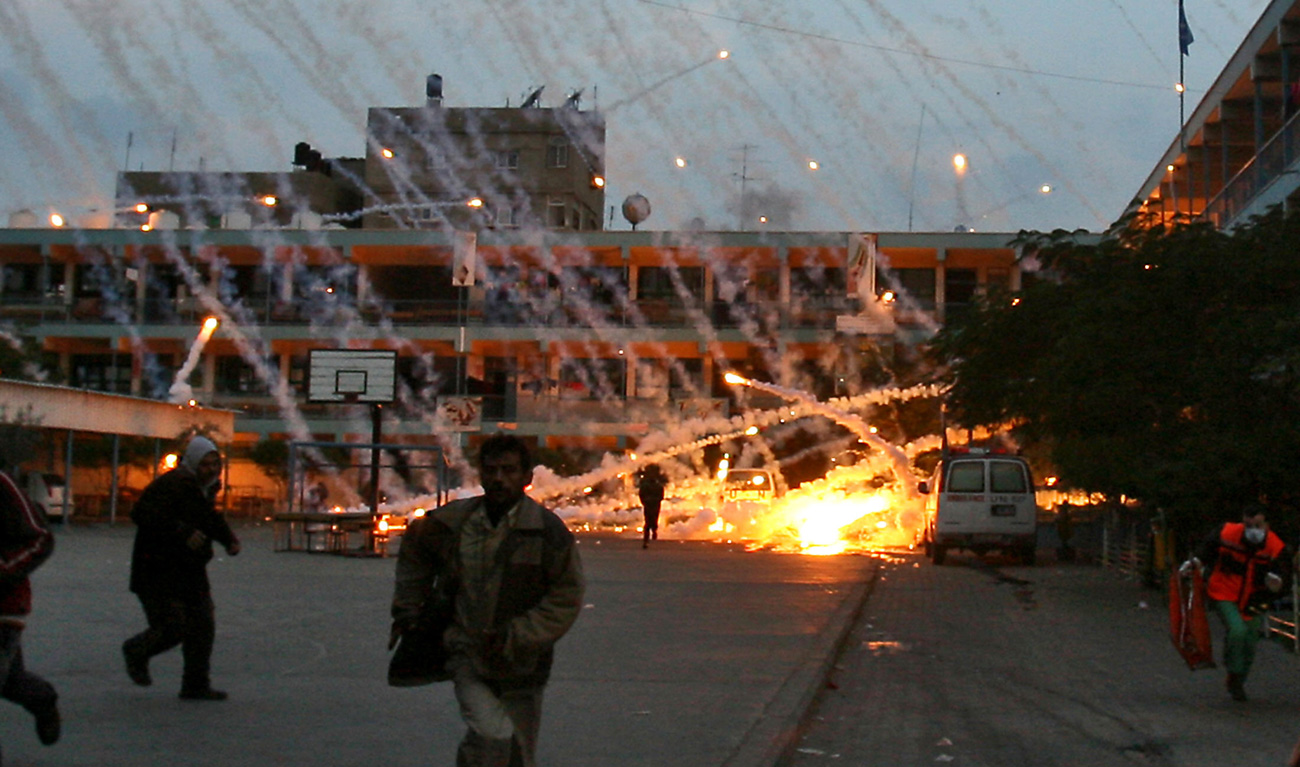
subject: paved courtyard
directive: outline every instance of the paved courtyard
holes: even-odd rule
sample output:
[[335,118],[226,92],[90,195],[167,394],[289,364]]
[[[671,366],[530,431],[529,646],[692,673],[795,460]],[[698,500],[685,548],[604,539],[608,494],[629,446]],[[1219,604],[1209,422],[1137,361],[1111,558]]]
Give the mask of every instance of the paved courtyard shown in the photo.
[[[0,707],[0,737],[7,767],[198,765],[385,765],[391,767],[450,765],[462,730],[449,685],[397,690],[385,685],[387,617],[394,561],[295,552],[273,553],[269,527],[241,527],[245,551],[238,557],[219,556],[210,566],[218,612],[213,684],[231,693],[229,702],[203,703],[177,700],[181,658],[176,650],[153,661],[154,687],[135,688],[125,677],[119,650],[122,640],[144,626],[139,604],[126,589],[132,530],[129,524],[113,528],[73,526],[59,531],[55,555],[34,577],[35,607],[25,639],[28,665],[58,687],[65,723],[62,742],[49,749],[38,744],[28,714],[13,706]],[[823,680],[835,644],[849,628],[880,560],[865,555],[822,558],[744,552],[735,545],[666,541],[645,552],[637,539],[583,536],[581,550],[589,581],[585,613],[559,647],[554,676],[547,694],[540,752],[541,763],[553,767],[676,765],[705,767],[770,764]]]

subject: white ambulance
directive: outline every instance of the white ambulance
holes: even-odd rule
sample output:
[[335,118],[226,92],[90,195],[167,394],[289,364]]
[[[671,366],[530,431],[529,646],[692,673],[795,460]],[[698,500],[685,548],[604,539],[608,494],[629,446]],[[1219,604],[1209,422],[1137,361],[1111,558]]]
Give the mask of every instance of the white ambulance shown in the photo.
[[926,517],[922,540],[926,554],[938,565],[943,564],[948,550],[965,549],[980,555],[994,549],[1019,555],[1026,564],[1034,564],[1036,557],[1037,508],[1031,472],[1026,460],[1018,456],[975,448],[951,448],[939,463],[930,481],[920,483],[919,488],[926,496]]

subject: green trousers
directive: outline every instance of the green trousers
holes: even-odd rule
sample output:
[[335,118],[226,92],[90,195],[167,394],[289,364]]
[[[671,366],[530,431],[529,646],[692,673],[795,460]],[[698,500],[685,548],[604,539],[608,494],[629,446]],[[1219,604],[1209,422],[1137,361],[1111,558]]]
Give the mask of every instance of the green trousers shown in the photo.
[[1224,664],[1229,672],[1245,677],[1249,673],[1255,654],[1255,648],[1260,636],[1260,614],[1248,620],[1243,618],[1234,602],[1228,601],[1211,600],[1211,604],[1222,620],[1226,629],[1224,653]]

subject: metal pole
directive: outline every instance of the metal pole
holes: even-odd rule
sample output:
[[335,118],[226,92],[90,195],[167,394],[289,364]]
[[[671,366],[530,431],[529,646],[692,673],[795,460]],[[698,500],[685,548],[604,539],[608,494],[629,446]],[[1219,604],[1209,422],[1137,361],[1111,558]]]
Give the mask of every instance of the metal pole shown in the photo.
[[74,430],[68,430],[66,439],[63,506],[61,517],[61,524],[65,527],[68,523],[72,499],[71,486],[73,462]]
[[372,440],[371,483],[371,522],[367,536],[368,551],[373,553],[375,549],[375,529],[379,516],[378,508],[379,502],[379,485],[381,450],[379,446],[382,442],[382,405],[376,402],[372,407]]
[[120,435],[115,433],[113,436],[111,492],[109,501],[110,519],[110,525],[115,524],[117,505],[120,440]]

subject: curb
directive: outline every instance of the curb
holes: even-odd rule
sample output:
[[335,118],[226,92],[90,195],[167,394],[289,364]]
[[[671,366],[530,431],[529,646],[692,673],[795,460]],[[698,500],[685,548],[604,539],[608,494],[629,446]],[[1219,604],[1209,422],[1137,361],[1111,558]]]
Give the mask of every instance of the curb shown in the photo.
[[879,561],[867,580],[854,586],[850,593],[839,605],[824,631],[815,639],[813,648],[788,676],[752,727],[746,732],[733,752],[723,763],[722,767],[778,767],[787,763],[795,747],[806,730],[813,705],[825,687],[832,671],[863,611],[881,570]]

